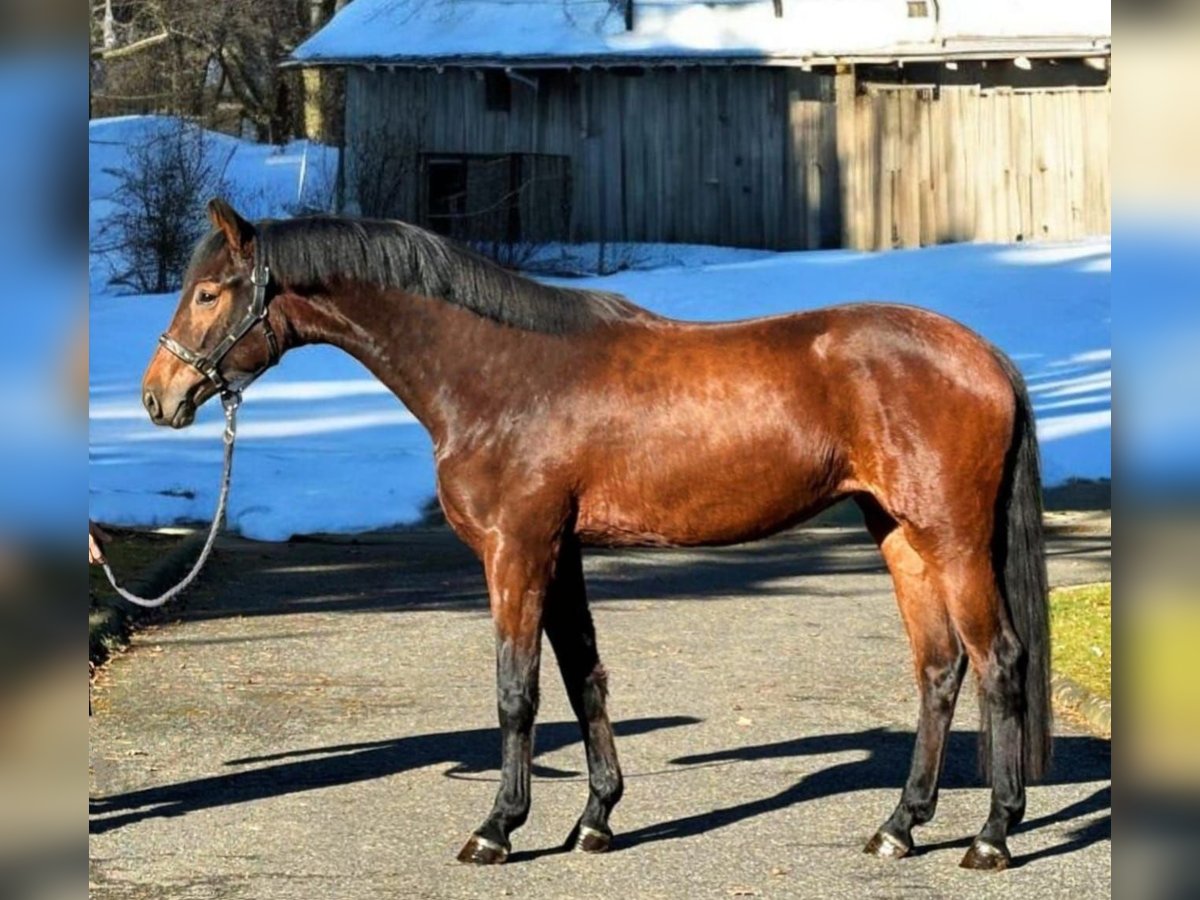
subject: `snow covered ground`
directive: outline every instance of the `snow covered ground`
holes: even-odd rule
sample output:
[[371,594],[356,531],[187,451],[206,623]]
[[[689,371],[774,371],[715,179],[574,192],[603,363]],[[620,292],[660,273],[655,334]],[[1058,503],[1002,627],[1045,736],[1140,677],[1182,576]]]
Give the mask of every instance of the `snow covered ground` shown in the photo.
[[[1002,246],[960,245],[877,254],[842,251],[789,253],[669,246],[641,248],[638,268],[608,277],[572,280],[569,285],[617,291],[662,314],[696,320],[742,318],[859,299],[902,301],[935,309],[963,321],[1009,352],[1026,375],[1035,401],[1047,484],[1059,484],[1073,477],[1109,477],[1111,472],[1110,240],[1099,238],[1068,244]],[[254,539],[283,539],[293,534],[382,528],[415,520],[435,490],[431,445],[422,427],[357,362],[329,347],[296,350],[248,391],[241,418],[229,517],[231,527]],[[219,475],[221,414],[215,403],[201,410],[196,425],[179,432],[151,426],[138,400],[141,374],[177,302],[174,296],[131,297],[108,294],[93,269],[91,317],[90,513],[104,523],[149,525],[208,519],[213,509]],[[262,172],[290,154],[255,148],[231,169],[247,184],[266,183]],[[92,182],[93,217],[103,200],[103,185]],[[280,175],[276,187],[281,196],[296,189]]]

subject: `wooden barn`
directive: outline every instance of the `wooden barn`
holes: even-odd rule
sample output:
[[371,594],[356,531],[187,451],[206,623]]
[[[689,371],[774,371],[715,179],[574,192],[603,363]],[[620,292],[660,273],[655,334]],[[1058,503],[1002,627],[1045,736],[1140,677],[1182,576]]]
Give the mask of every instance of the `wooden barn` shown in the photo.
[[354,0],[295,52],[289,65],[345,68],[344,142],[338,200],[346,211],[403,218],[464,239],[527,241],[687,242],[784,249],[829,247],[884,248],[966,240],[1011,241],[1070,238],[1109,232],[1110,23],[1106,0],[411,0]]

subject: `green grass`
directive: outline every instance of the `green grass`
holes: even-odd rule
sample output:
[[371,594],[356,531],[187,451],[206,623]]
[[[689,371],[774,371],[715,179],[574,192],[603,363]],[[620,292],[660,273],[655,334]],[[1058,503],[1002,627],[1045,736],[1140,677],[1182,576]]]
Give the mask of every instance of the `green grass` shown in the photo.
[[1098,584],[1056,589],[1051,592],[1050,602],[1052,641],[1052,670],[1071,679],[1107,699],[1111,699],[1111,583]]

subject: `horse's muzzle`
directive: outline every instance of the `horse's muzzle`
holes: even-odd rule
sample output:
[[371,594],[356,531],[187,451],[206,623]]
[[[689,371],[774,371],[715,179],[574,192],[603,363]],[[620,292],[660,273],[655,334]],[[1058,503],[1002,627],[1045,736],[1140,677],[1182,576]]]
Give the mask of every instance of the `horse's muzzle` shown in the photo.
[[152,422],[160,426],[168,426],[178,429],[186,427],[195,420],[196,406],[190,397],[184,397],[169,414],[155,391],[151,390],[146,390],[143,396],[143,403]]
[[196,409],[193,403],[187,400],[180,403],[173,416],[170,423],[172,428],[180,429],[191,425],[195,419]]

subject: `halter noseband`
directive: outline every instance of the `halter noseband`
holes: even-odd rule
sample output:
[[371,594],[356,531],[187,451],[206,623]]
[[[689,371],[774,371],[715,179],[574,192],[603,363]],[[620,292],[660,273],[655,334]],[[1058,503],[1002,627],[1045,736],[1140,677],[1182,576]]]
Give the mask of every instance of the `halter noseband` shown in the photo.
[[268,318],[267,289],[269,282],[269,267],[259,261],[258,251],[250,278],[254,289],[251,304],[245,315],[209,353],[201,353],[184,346],[164,332],[159,339],[160,345],[182,361],[194,368],[212,382],[222,394],[235,393],[234,389],[219,371],[219,365],[236,344],[244,338],[256,324],[262,324],[269,350],[268,362],[254,374],[255,378],[279,361],[280,354],[278,340]]

